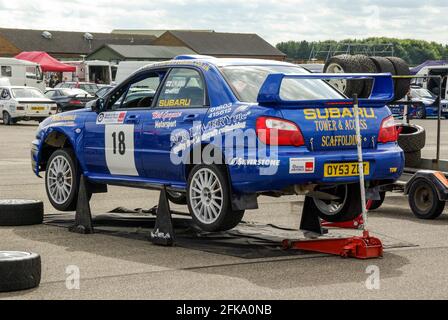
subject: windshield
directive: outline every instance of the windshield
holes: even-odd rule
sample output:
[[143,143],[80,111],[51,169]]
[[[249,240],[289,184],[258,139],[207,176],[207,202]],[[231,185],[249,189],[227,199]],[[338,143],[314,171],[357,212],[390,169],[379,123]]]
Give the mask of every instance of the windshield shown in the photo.
[[98,90],[98,86],[95,84],[81,84],[80,83],[79,88],[86,91],[90,93],[94,93]]
[[67,96],[82,95],[90,95],[89,93],[84,90],[80,89],[63,89],[59,92],[61,92],[63,96]]
[[421,98],[432,99],[436,99],[436,97],[433,93],[426,89],[411,89],[411,96],[414,98]]
[[13,88],[12,91],[15,98],[45,98],[45,97],[42,92],[41,93],[38,89],[30,88]]
[[[268,75],[274,73],[297,74],[306,74],[310,73],[303,68],[291,66],[228,66],[221,69],[229,84],[243,102],[257,102],[258,94],[262,86]],[[334,89],[328,84],[322,80],[300,79],[285,79],[282,84],[280,95],[283,100],[309,100],[344,99],[345,97]]]

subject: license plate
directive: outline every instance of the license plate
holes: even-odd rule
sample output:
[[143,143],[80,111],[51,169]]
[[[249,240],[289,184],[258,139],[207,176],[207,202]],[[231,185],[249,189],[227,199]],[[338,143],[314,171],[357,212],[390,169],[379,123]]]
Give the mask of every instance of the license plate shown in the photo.
[[47,108],[43,106],[34,106],[30,108],[32,109],[30,110],[35,111],[43,111]]
[[[354,163],[337,163],[325,164],[324,167],[324,177],[343,177],[358,176],[359,174],[359,167],[357,162],[352,162]],[[364,162],[364,174],[367,175],[369,174],[370,170],[369,166],[369,162]]]

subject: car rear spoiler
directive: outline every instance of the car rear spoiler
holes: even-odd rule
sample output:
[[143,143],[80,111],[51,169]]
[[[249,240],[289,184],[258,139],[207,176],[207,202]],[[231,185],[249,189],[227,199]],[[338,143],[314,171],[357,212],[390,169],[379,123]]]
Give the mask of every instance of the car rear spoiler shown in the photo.
[[349,98],[345,99],[311,100],[283,100],[280,95],[281,86],[284,79],[296,79],[329,80],[339,79],[352,80],[373,80],[373,86],[370,98],[360,98],[358,103],[362,106],[383,106],[394,99],[394,85],[391,73],[377,74],[362,73],[356,74],[330,74],[326,73],[320,74],[292,74],[276,73],[269,75],[260,89],[257,100],[260,105],[280,105],[284,106],[291,105],[314,106],[318,105],[327,106],[333,104],[349,104],[354,100]]

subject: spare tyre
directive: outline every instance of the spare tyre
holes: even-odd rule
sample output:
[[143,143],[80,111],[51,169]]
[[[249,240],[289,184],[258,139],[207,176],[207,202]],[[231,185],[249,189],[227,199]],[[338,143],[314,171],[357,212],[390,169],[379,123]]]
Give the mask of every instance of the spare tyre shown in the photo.
[[34,288],[40,284],[41,276],[41,259],[38,254],[26,252],[8,251],[0,251],[0,292],[6,292],[24,290]]
[[[357,61],[361,68],[360,72],[365,73],[375,73],[376,71],[376,67],[375,65],[369,57],[364,55],[355,55],[353,58]],[[359,97],[362,98],[368,98],[370,97],[373,86],[373,80],[363,80],[364,84],[363,89]]]
[[18,226],[31,225],[42,224],[43,222],[44,207],[42,201],[34,200],[12,199],[6,199],[0,200],[0,226]]
[[405,167],[412,168],[418,168],[420,164],[421,160],[421,150],[417,150],[419,151],[407,152],[404,153],[405,161]]
[[371,61],[375,64],[377,73],[390,73],[393,75],[395,75],[396,74],[394,65],[393,64],[390,60],[384,57],[380,57],[374,56],[376,57],[370,57]]
[[[394,79],[394,88],[395,96],[394,100],[397,101],[402,99],[406,95],[410,88],[411,79]],[[393,65],[395,70],[395,74],[398,76],[410,76],[410,71],[409,66],[403,59],[396,57],[386,57]]]
[[426,140],[426,133],[424,128],[420,126],[412,124],[401,124],[397,126],[401,129],[398,139],[398,145],[402,148],[404,152],[412,152],[419,151],[424,148]]
[[[331,58],[327,61],[324,67],[324,73],[358,73],[362,72],[362,68],[357,59],[350,55],[339,55]],[[364,80],[346,80],[342,79],[340,80],[330,80],[329,83],[334,87],[346,95],[346,96],[351,97],[355,94],[360,95],[362,94],[364,86]]]

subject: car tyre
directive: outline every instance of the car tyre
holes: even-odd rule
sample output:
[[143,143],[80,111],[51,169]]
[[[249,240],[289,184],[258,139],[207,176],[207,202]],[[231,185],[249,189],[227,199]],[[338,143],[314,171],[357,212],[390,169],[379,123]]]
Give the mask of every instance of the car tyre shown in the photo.
[[2,116],[3,124],[6,125],[12,125],[13,123],[13,121],[10,115],[7,111],[4,111]]
[[405,167],[412,168],[418,168],[420,164],[421,160],[421,150],[417,150],[419,151],[407,152],[404,153],[405,161]]
[[51,155],[47,163],[45,181],[46,192],[50,202],[54,208],[60,211],[72,211],[76,210],[78,190],[80,177],[77,161],[72,149],[63,148],[56,151]]
[[7,199],[3,199],[5,200],[0,200],[0,226],[16,226],[33,225],[42,224],[43,220],[44,210],[43,202],[35,200]]
[[[376,66],[370,58],[364,55],[356,55],[352,58],[355,59],[361,67],[363,73],[375,73],[376,71]],[[364,80],[363,90],[362,91],[359,97],[362,98],[369,98],[371,94],[373,86],[373,80]]]
[[340,197],[340,200],[336,201],[321,200],[315,198],[310,202],[313,210],[315,210],[320,218],[330,222],[343,222],[350,221],[359,216],[362,212],[360,197],[360,188],[359,184],[349,184],[347,185],[339,185],[328,187],[320,187],[318,191],[329,193]]
[[[400,100],[405,97],[409,90],[410,89],[411,79],[394,79],[394,91],[395,95],[394,100],[396,101]],[[410,76],[410,71],[409,66],[403,59],[396,57],[386,57],[393,65],[395,70],[395,74],[399,76]]]
[[379,193],[380,197],[380,200],[372,200],[369,210],[369,211],[376,210],[380,208],[384,202],[386,193],[385,192],[381,192]]
[[398,139],[398,145],[402,148],[404,152],[412,152],[419,151],[424,148],[426,141],[426,132],[424,128],[420,126],[412,124],[402,124],[398,125],[401,129]]
[[0,292],[7,292],[31,289],[36,287],[40,284],[41,278],[41,259],[38,254],[26,252],[6,251],[0,251]]
[[194,221],[202,230],[211,232],[224,231],[232,229],[240,223],[244,214],[245,210],[233,210],[230,195],[230,186],[225,167],[221,166],[200,164],[195,166],[191,171],[189,175],[187,187],[187,202],[190,213]]
[[167,196],[170,202],[180,205],[186,205],[187,203],[187,201],[186,194],[181,192],[174,191],[168,190],[167,192]]
[[415,216],[420,219],[430,220],[439,217],[442,213],[445,207],[445,201],[440,201],[436,190],[434,186],[428,182],[422,179],[419,179],[412,184],[409,190],[408,199],[411,209]]
[[[359,63],[357,59],[350,55],[339,55],[331,58],[327,61],[324,67],[324,73],[358,73],[362,72],[362,67]],[[354,94],[361,95],[363,91],[364,87],[364,80],[330,80],[329,83],[349,97],[352,97]]]

